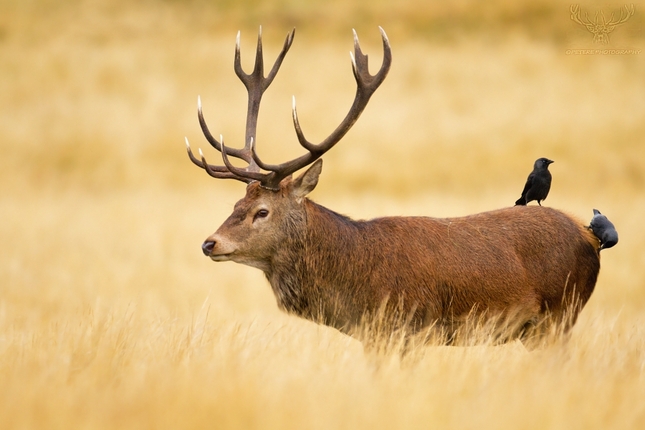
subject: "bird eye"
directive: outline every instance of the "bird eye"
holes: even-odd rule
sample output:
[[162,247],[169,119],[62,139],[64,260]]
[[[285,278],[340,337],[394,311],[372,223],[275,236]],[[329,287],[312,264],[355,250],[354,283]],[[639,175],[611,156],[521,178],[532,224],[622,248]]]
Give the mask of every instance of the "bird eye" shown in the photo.
[[269,212],[267,209],[259,209],[254,216],[254,221],[259,218],[264,218],[268,216]]

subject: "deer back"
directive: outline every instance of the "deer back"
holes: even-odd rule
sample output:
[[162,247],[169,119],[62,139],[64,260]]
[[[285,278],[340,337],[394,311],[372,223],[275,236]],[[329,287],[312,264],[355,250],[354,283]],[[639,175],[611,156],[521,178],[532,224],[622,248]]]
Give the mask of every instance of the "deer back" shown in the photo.
[[331,325],[341,328],[358,323],[365,314],[375,312],[387,300],[409,312],[414,308],[416,323],[421,326],[432,321],[465,316],[475,309],[490,312],[521,312],[533,316],[545,313],[560,314],[573,303],[585,303],[593,290],[599,269],[598,240],[577,220],[555,209],[538,207],[514,207],[458,218],[400,217],[379,218],[368,221],[354,221],[309,201],[306,207],[306,231],[295,233],[290,246],[280,247],[276,254],[275,265],[267,275],[280,304],[284,309],[309,318],[322,316]]

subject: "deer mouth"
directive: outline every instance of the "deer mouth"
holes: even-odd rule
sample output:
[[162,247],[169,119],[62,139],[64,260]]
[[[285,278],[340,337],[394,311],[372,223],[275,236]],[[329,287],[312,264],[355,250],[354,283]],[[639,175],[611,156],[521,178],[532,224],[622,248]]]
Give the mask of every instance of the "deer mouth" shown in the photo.
[[231,253],[227,253],[229,254],[222,254],[212,255],[214,254],[209,255],[212,261],[220,262],[223,261],[230,261],[231,259]]
[[226,242],[224,242],[224,247],[219,240],[211,240],[207,239],[202,245],[202,250],[205,256],[209,257],[214,261],[227,261],[231,260],[231,256],[235,250],[234,247],[226,246]]

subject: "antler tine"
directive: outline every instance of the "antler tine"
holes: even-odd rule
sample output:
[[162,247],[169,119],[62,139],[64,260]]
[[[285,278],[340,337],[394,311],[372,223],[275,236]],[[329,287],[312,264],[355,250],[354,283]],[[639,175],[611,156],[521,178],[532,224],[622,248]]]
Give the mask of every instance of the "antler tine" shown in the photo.
[[[204,162],[205,162],[201,148],[198,149],[201,159],[201,160],[194,156],[187,137],[185,137],[185,142],[187,151],[189,158],[194,164],[203,169],[207,170]],[[211,166],[211,171],[219,173],[226,173],[229,172],[225,169],[220,168],[220,166]]]
[[[220,136],[222,150],[221,151],[222,158],[225,165],[229,172],[239,177],[248,180],[245,182],[250,182],[255,180],[259,181],[263,181],[268,175],[259,172],[255,163],[252,158],[248,166],[245,168],[240,168],[236,167],[230,163],[227,153],[228,149],[226,148],[222,137]],[[251,143],[249,146],[253,145]]]
[[246,86],[246,82],[245,82],[247,74],[243,70],[241,66],[241,58],[240,47],[241,31],[238,31],[236,38],[235,52],[234,63],[234,68],[235,72],[238,77]]
[[250,183],[254,180],[248,178],[242,177],[231,172],[227,170],[223,172],[219,170],[222,167],[218,166],[213,166],[207,163],[201,149],[199,151],[205,171],[211,176],[215,178],[233,179],[241,181],[246,183]]
[[306,149],[311,152],[315,152],[317,150],[316,146],[311,144],[305,137],[300,125],[297,113],[296,104],[296,99],[294,95],[292,98],[292,117],[295,129],[299,143]]
[[295,34],[295,27],[287,35],[283,47],[276,60],[271,70],[267,76],[265,80],[265,88],[269,86],[272,82],[276,75],[285,57],[293,42]]
[[390,69],[392,58],[391,48],[385,31],[379,27],[381,33],[384,53],[383,61],[379,71],[374,75],[370,75],[368,67],[368,56],[362,53],[356,32],[354,30],[354,54],[350,54],[352,61],[352,68],[357,84],[356,95],[348,113],[339,126],[324,140],[318,144],[314,144],[306,139],[299,123],[294,96],[292,110],[294,126],[299,143],[309,152],[300,157],[279,165],[265,165],[263,169],[275,172],[266,182],[271,186],[275,187],[280,180],[319,158],[341,140],[361,115],[373,93],[382,84]]
[[257,45],[256,52],[256,56],[254,70],[253,74],[257,74],[263,77],[264,73],[263,51],[262,44],[262,26],[259,26]]
[[[199,123],[203,133],[207,140],[216,150],[221,152],[221,143],[214,138],[210,132],[204,118],[202,108],[201,99],[198,95],[198,117]],[[240,149],[228,148],[228,153],[232,156],[243,160],[247,162],[251,161],[249,154]]]
[[254,141],[252,138],[250,141],[250,150],[253,160],[259,168],[270,171],[272,171],[272,168],[276,166],[269,164],[263,162],[256,153]]
[[215,178],[222,179],[234,179],[242,181],[248,183],[252,181],[246,178],[239,177],[233,174],[224,167],[220,166],[215,166],[209,165],[206,161],[200,147],[199,152],[201,160],[197,159],[192,152],[191,148],[187,138],[185,138],[185,141],[188,155],[190,159],[194,164],[203,169],[211,176]]
[[216,150],[221,151],[221,144],[214,138],[210,132],[203,116],[202,106],[201,102],[201,98],[199,95],[197,99],[198,111],[198,120],[203,133],[207,140]]
[[196,158],[192,152],[189,142],[187,137],[185,137],[186,150],[190,160],[196,165],[201,168],[205,168],[204,167],[203,163]]

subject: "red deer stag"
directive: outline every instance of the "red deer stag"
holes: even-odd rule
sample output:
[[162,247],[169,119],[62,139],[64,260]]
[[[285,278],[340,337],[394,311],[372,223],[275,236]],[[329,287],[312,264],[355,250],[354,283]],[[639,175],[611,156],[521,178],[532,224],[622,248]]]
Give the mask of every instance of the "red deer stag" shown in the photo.
[[[261,31],[258,37],[255,67],[249,75],[242,70],[238,35],[233,69],[249,91],[245,146],[241,149],[225,147],[222,137],[217,141],[209,131],[198,102],[198,119],[206,139],[222,156],[223,166],[208,164],[200,150],[200,159],[194,156],[186,139],[188,157],[213,178],[235,179],[247,183],[246,196],[235,204],[233,212],[203,244],[203,253],[214,261],[232,261],[258,268],[264,272],[282,310],[334,327],[345,333],[352,333],[367,317],[386,314],[403,316],[409,334],[424,328],[439,327],[449,338],[469,315],[511,317],[517,329],[513,336],[522,335],[538,321],[556,322],[571,327],[593,291],[599,270],[599,240],[579,221],[555,209],[535,206],[517,206],[458,218],[404,217],[387,217],[364,221],[355,221],[317,204],[306,197],[316,186],[322,169],[321,156],[339,142],[362,113],[370,98],[386,77],[392,61],[390,44],[384,31],[380,28],[384,52],[383,64],[374,76],[369,73],[367,55],[363,54],[355,32],[352,64],[357,90],[352,106],[338,127],[322,142],[315,144],[307,140],[300,126],[294,100],[292,115],[298,141],[308,151],[304,155],[275,166],[264,162],[256,154],[256,128],[261,97],[274,78],[293,40],[295,29],[287,35],[283,48],[268,75],[264,76]],[[228,157],[236,157],[248,164],[244,168],[233,166]],[[294,179],[291,174],[311,164],[307,171]]]

